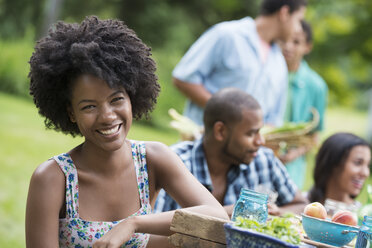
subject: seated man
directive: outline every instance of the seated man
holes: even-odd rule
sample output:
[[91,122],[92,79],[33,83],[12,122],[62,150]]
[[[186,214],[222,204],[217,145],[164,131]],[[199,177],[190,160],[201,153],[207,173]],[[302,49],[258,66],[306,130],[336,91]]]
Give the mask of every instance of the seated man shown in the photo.
[[[265,142],[263,137],[259,132],[263,124],[263,112],[257,101],[250,95],[240,90],[233,88],[224,88],[213,95],[206,105],[204,116],[205,135],[200,139],[195,141],[185,141],[171,146],[194,176],[204,185],[225,208],[231,218],[234,203],[238,200],[241,188],[256,189],[263,186],[279,194],[275,203],[268,203],[269,214],[279,215],[285,212],[301,213],[307,202],[288,175],[284,166],[271,150],[262,146]],[[171,197],[162,190],[157,199],[154,211],[159,212],[176,209],[180,207]]]

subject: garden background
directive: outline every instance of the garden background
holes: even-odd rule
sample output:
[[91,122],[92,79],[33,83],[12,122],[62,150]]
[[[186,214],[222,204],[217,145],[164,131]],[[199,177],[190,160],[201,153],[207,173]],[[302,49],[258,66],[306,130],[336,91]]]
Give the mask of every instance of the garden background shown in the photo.
[[[42,118],[38,114],[28,93],[29,81],[27,77],[29,69],[28,63],[36,40],[43,35],[51,24],[57,20],[79,22],[87,15],[96,15],[101,18],[117,18],[125,21],[145,43],[152,47],[154,57],[158,66],[157,72],[162,89],[157,106],[150,120],[136,121],[129,134],[130,138],[142,140],[159,140],[169,145],[179,141],[178,133],[169,127],[170,118],[166,112],[172,107],[182,113],[185,98],[171,84],[171,71],[184,53],[203,31],[217,22],[241,18],[248,15],[254,17],[261,0],[96,0],[0,0],[0,196],[0,247],[25,247],[24,228],[25,208],[29,179],[36,166],[52,156],[67,151],[72,147],[82,142],[81,138],[73,138],[45,129]],[[322,135],[322,140],[337,131],[349,131],[366,138],[367,122],[368,102],[371,98],[372,76],[372,2],[367,0],[340,0],[334,1],[310,0],[306,18],[312,24],[314,31],[314,50],[307,59],[309,63],[327,82],[329,89],[329,101],[326,116],[326,128]],[[312,169],[315,150],[310,155],[305,189],[310,189],[312,182]],[[358,199],[364,203],[366,199],[365,188]]]

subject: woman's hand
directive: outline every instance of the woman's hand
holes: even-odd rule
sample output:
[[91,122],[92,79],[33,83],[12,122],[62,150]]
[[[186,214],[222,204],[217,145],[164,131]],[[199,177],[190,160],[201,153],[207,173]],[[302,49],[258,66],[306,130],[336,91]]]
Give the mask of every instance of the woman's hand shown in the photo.
[[310,149],[306,148],[308,147],[303,146],[296,148],[292,148],[287,151],[288,152],[284,154],[279,156],[279,158],[283,163],[287,163],[291,162],[300,157],[304,155]]
[[122,246],[125,242],[129,241],[131,237],[135,232],[136,229],[134,217],[128,218],[130,219],[125,220],[118,224],[93,244],[93,248],[118,248]]

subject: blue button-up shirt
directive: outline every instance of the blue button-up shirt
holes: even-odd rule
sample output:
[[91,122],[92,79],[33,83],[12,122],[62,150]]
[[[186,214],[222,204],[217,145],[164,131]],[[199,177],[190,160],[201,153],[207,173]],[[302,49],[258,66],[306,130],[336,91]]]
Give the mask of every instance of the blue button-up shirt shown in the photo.
[[[193,44],[174,69],[172,74],[174,77],[186,82],[194,84],[201,84],[212,94],[225,87],[233,87],[241,89],[250,94],[259,102],[263,110],[265,123],[269,123],[278,126],[282,125],[286,103],[286,99],[288,80],[288,71],[284,58],[278,45],[273,42],[265,63],[260,59],[262,51],[260,41],[254,20],[249,17],[238,20],[219,23],[208,30]],[[188,100],[184,114],[198,124],[203,126],[203,109]]]
[[[256,157],[249,165],[243,164],[232,166],[227,175],[227,188],[224,200],[223,205],[228,205],[235,204],[239,197],[240,191],[242,187],[254,190],[259,184],[279,194],[276,203],[279,206],[289,203],[293,200],[297,190],[296,186],[289,177],[283,164],[274,155],[271,149],[263,147],[259,149]],[[172,146],[171,147],[178,155],[189,170],[198,180],[202,184],[211,192],[213,189],[212,182],[204,152],[202,142],[202,138],[193,142],[189,141],[185,141]],[[156,212],[161,212],[181,208],[164,190],[161,190],[157,199],[154,210]]]

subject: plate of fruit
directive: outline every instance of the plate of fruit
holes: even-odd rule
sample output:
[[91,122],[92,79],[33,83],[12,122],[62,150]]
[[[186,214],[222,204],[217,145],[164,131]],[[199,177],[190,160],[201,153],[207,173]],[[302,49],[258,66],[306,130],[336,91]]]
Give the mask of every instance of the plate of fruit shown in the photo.
[[356,236],[360,228],[357,225],[357,219],[354,213],[346,210],[340,210],[335,213],[331,218],[327,218],[327,212],[325,208],[321,203],[317,202],[313,202],[306,206],[302,215],[302,225],[304,230],[306,234],[309,239],[314,241],[338,247],[344,246],[351,242]]

